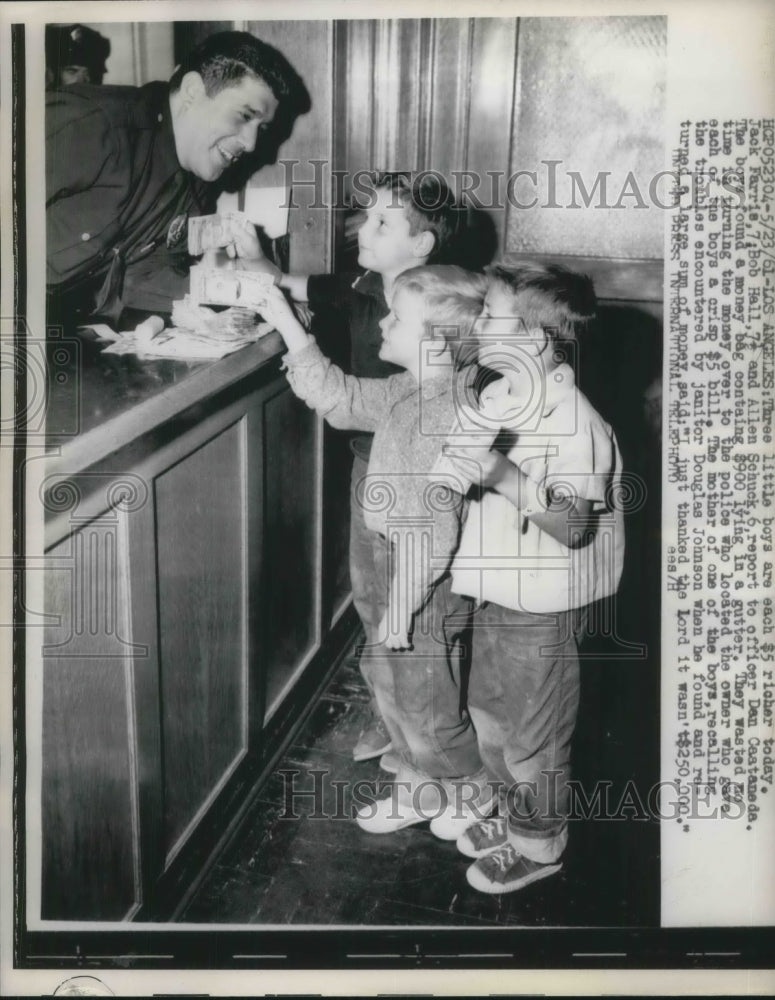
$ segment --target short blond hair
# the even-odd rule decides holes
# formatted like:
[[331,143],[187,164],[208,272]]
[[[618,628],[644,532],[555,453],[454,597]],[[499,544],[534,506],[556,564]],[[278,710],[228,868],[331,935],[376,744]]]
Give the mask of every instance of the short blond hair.
[[393,295],[402,290],[415,292],[422,297],[424,306],[423,318],[429,337],[443,337],[451,348],[453,356],[458,366],[473,363],[476,359],[478,344],[472,337],[474,325],[480,316],[488,283],[485,275],[468,271],[456,265],[427,265],[409,269],[399,274],[394,283]]

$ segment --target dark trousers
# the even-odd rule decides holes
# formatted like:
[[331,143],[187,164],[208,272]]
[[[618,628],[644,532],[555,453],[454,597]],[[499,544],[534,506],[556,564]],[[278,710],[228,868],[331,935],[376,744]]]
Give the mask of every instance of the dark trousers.
[[584,611],[537,614],[516,611],[487,602],[477,609],[473,618],[472,659],[468,706],[478,737],[479,749],[489,780],[508,790],[506,798],[509,826],[518,836],[544,841],[551,855],[560,854],[567,838],[571,741],[578,711],[580,679],[577,640],[583,626]]

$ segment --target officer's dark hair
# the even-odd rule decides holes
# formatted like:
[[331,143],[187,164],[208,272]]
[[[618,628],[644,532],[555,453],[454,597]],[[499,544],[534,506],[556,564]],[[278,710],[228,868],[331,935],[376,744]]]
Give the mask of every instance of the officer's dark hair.
[[286,104],[304,89],[297,73],[281,52],[247,32],[225,31],[211,35],[198,45],[181,61],[170,80],[170,89],[173,93],[180,88],[183,76],[189,72],[197,72],[203,79],[206,93],[210,98],[226,87],[237,85],[246,74],[259,78],[269,87],[280,105]]
[[455,263],[449,258],[447,251],[465,218],[465,210],[458,205],[444,178],[435,171],[377,172],[373,177],[374,190],[389,189],[404,209],[410,225],[410,235],[414,236],[421,232],[430,231],[434,236],[434,247],[428,259],[428,264]]
[[507,266],[500,264],[485,268],[491,286],[499,286],[513,298],[516,313],[529,329],[543,329],[549,337],[553,346],[567,361],[568,351],[563,346],[575,341],[585,332],[596,315],[597,301],[592,280],[587,275],[571,271],[559,265],[528,262],[523,265]]

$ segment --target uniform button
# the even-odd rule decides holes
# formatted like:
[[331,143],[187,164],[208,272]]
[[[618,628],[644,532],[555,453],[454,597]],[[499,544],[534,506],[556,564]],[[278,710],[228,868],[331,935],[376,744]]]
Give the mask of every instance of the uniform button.
[[85,232],[81,234],[81,240],[85,242],[86,241],[90,240],[91,236],[89,232]]
[[161,123],[163,120],[163,116],[160,112],[157,116],[157,122]]

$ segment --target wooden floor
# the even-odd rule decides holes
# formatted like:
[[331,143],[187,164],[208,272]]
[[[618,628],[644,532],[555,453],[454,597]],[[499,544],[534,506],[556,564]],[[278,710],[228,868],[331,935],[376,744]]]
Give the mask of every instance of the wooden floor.
[[[352,785],[359,780],[388,782],[390,776],[380,770],[377,761],[355,764],[350,753],[367,715],[367,694],[354,658],[349,656],[339,668],[307,722],[179,919],[187,923],[286,925],[427,926],[652,926],[658,923],[658,830],[656,822],[634,819],[573,822],[562,871],[517,893],[497,897],[481,894],[468,886],[464,873],[469,862],[453,845],[433,837],[426,822],[389,835],[366,834],[351,818]],[[587,663],[574,760],[576,776],[612,778],[614,788],[623,788],[637,764],[649,758],[638,745],[638,722],[649,709],[647,693],[655,694],[636,671],[624,684],[620,664],[613,670]],[[311,796],[290,797],[292,779],[296,791],[312,790],[315,779],[323,790],[323,817],[315,818],[315,802]],[[298,818],[287,818],[286,811],[295,811]]]

